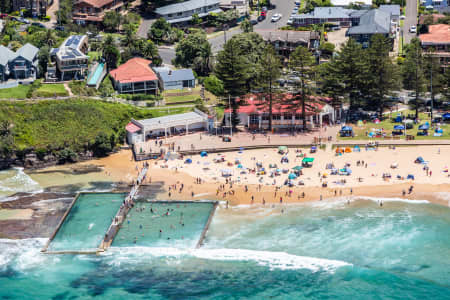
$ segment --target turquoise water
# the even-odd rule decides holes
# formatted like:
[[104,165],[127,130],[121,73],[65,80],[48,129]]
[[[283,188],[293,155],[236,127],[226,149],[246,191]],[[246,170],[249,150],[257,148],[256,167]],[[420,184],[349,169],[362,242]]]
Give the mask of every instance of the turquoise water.
[[241,207],[229,209],[218,208],[205,241],[205,246],[201,249],[166,247],[113,247],[101,256],[43,255],[38,252],[45,240],[38,239],[15,241],[0,239],[0,298],[17,299],[277,299],[450,299],[450,208],[424,203],[415,204],[385,201],[381,208],[376,201],[362,200],[353,202],[317,203],[280,207]]
[[103,71],[104,67],[104,63],[99,63],[88,83],[88,85],[96,85]]
[[48,248],[49,251],[78,250],[96,249],[100,244],[105,234],[125,197],[125,194],[119,193],[81,193],[78,198],[55,237]]
[[115,238],[112,246],[121,247],[143,246],[152,247],[185,247],[194,248],[198,242],[201,234],[206,224],[214,204],[210,202],[184,203],[138,202],[130,212]]

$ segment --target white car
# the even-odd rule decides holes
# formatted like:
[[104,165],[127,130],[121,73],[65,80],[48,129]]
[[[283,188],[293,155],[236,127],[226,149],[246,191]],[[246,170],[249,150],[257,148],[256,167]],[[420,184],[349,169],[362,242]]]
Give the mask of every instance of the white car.
[[292,17],[290,18],[289,19],[287,22],[288,25],[292,25],[293,23],[293,18]]
[[409,31],[412,33],[416,33],[417,31],[417,30],[416,26],[411,26]]
[[400,20],[404,20],[405,19],[405,15],[401,15],[400,18]]
[[283,16],[279,13],[277,13],[273,15],[271,19],[271,22],[275,22],[279,21],[282,17]]

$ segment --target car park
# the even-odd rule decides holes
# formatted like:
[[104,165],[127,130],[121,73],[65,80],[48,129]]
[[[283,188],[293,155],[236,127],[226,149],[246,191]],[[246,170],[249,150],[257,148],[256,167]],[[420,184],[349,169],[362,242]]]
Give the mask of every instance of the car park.
[[282,17],[283,16],[279,13],[277,13],[273,15],[271,19],[271,22],[275,22],[279,21]]

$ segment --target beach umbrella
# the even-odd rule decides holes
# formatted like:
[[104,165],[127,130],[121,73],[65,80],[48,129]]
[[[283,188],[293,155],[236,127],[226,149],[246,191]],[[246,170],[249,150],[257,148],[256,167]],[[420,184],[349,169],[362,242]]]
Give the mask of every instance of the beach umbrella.
[[192,163],[192,159],[188,158],[185,160],[185,163],[189,164]]
[[202,151],[200,154],[201,157],[205,157],[209,154],[205,151]]
[[405,129],[404,125],[395,125],[394,128],[394,130],[404,130]]
[[276,172],[281,172],[281,169],[276,169]]
[[287,146],[279,146],[278,149],[279,152],[283,152],[287,151]]
[[429,129],[429,125],[427,124],[422,124],[417,128],[420,130],[428,130]]
[[243,165],[242,164],[238,164],[237,167],[238,168],[242,169],[243,167]]
[[295,166],[293,169],[293,170],[298,171],[302,170],[304,168],[301,166]]
[[293,180],[291,179],[296,179],[297,177],[297,175],[293,173],[290,173],[288,177],[288,179]]
[[450,112],[444,114],[443,113],[442,118],[446,120],[450,120]]

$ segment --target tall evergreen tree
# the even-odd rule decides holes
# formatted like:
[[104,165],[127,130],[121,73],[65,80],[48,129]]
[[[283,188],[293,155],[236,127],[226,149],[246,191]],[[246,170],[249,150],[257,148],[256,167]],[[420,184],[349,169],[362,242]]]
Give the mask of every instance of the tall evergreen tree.
[[307,91],[306,80],[312,76],[313,72],[313,67],[315,63],[314,58],[309,49],[303,46],[298,46],[295,50],[291,55],[290,60],[290,65],[291,69],[295,70],[300,74],[300,78],[298,86],[299,91],[298,89],[295,93],[294,100],[293,104],[296,105],[295,101],[300,101],[302,111],[301,116],[303,124],[303,129],[306,130],[306,107],[309,96]]
[[[217,60],[215,68],[215,72],[217,76],[223,83],[225,91],[231,97],[232,113],[232,126],[235,127],[239,122],[237,115],[238,104],[235,100],[236,97],[245,93],[249,66],[245,57],[239,55],[238,41],[235,39],[231,39],[224,45],[224,49],[218,53]],[[226,101],[225,105],[228,105],[228,99],[225,99]]]
[[377,110],[381,119],[384,108],[386,107],[387,97],[394,89],[398,87],[398,74],[392,60],[389,56],[389,51],[391,47],[390,41],[381,34],[375,34],[371,40],[371,46],[367,50],[368,72],[367,91],[366,89],[365,99],[369,101],[367,105]]
[[427,89],[431,96],[431,100],[433,105],[430,110],[430,114],[431,120],[433,117],[433,106],[436,106],[435,98],[436,100],[436,95],[444,91],[445,85],[445,79],[444,75],[441,70],[440,61],[439,57],[434,55],[434,49],[432,49],[425,54],[425,64],[424,71],[425,79],[427,83],[426,85]]
[[424,59],[420,42],[420,39],[415,38],[410,41],[412,42],[406,47],[406,56],[404,62],[402,66],[402,70],[403,88],[410,90],[414,90],[415,94],[414,99],[410,100],[409,103],[410,107],[415,110],[415,118],[418,119],[419,109],[423,106],[423,102],[419,96],[424,92],[426,80],[425,80],[423,68],[424,68]]
[[176,52],[175,63],[177,66],[193,68],[197,73],[203,75],[207,75],[210,71],[210,58],[212,54],[211,45],[208,41],[204,32],[197,30],[190,34],[180,42],[178,44],[176,47]]
[[114,39],[111,35],[107,35],[102,45],[102,55],[107,65],[108,70],[110,70],[116,68],[120,58],[120,53],[115,44]]

